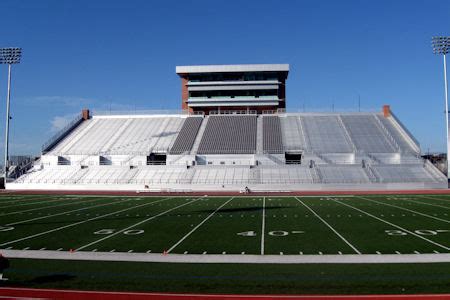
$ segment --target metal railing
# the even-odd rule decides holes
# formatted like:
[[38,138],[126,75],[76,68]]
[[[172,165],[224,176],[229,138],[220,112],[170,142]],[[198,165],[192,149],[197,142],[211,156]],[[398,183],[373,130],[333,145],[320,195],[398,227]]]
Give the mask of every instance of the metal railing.
[[42,152],[44,153],[49,150],[60,141],[71,131],[80,124],[83,120],[83,118],[81,114],[77,116],[71,121],[63,128],[51,137],[47,142],[42,145]]
[[376,123],[381,130],[387,138],[389,144],[390,143],[398,152],[402,152],[402,150],[400,146],[398,144],[395,139],[377,116],[375,114],[374,118],[376,121]]
[[93,111],[92,114],[94,116],[112,116],[133,115],[185,115],[190,113],[186,110],[115,110],[111,110],[107,111]]
[[256,115],[258,111],[254,110],[219,110],[221,111],[216,110],[212,110],[208,113],[211,115]]

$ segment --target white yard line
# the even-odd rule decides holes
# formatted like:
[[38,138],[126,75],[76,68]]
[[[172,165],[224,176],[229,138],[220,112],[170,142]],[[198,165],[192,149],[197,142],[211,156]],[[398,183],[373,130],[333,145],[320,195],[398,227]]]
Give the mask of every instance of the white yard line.
[[414,236],[430,243],[434,245],[444,249],[448,251],[450,250],[450,248],[428,239],[422,236],[415,233],[400,226],[392,223],[388,221],[382,219],[365,211],[342,202],[338,200],[332,200],[334,201],[348,207],[358,211],[367,215],[379,221],[406,232]]
[[414,196],[415,198],[419,198],[419,197],[428,199],[433,200],[437,200],[446,202],[450,202],[450,199],[446,198],[437,198],[437,197],[442,195],[437,195],[434,197],[422,195],[418,196]]
[[254,255],[248,254],[244,255],[238,254],[173,254],[163,255],[159,253],[98,252],[86,251],[75,252],[65,251],[34,250],[0,250],[5,257],[12,258],[25,258],[59,260],[76,260],[99,261],[118,261],[141,262],[193,263],[222,263],[227,264],[231,263],[260,264],[342,264],[353,264],[406,263],[435,263],[450,262],[450,254],[447,253],[431,254],[345,254],[341,255],[337,254],[330,255],[326,254],[322,255]]
[[[160,200],[127,208],[117,211],[103,215],[92,218],[63,226],[46,231],[22,238],[0,244],[0,246],[3,246],[15,243],[21,241],[33,238],[57,231],[75,226],[82,224],[105,217],[126,211],[144,206],[157,203],[163,201],[170,199],[171,198],[165,198]],[[125,200],[124,202],[132,201],[134,199],[128,199],[130,200]]]
[[66,201],[66,199],[55,199],[53,200],[47,200],[43,201],[35,202],[31,200],[30,203],[19,204],[6,206],[1,206],[0,209],[10,208],[15,207],[31,205],[45,203],[61,202]]
[[[12,223],[6,224],[6,226],[11,226],[19,224],[21,224],[33,221],[42,219],[49,218],[66,214],[84,210],[96,208],[104,206],[113,205],[118,203],[125,202],[125,200],[121,200],[113,202],[86,207],[81,208],[73,210],[63,212],[50,215],[43,216],[16,222]],[[88,203],[94,201],[98,201],[96,200],[89,200],[91,201],[86,201],[83,203]]]
[[352,244],[346,239],[336,230],[327,222],[321,217],[313,210],[297,197],[295,197],[300,203],[310,211],[320,220],[330,229],[344,242],[351,248],[359,255],[362,253]]
[[60,205],[53,205],[41,207],[30,209],[19,211],[15,211],[10,213],[0,214],[0,218],[1,217],[18,214],[39,210],[41,210],[49,208],[54,208],[71,205],[84,203],[88,203],[93,201],[97,201],[100,199],[95,199],[93,200],[89,200],[87,201],[85,200],[77,202],[72,202],[69,200],[68,199],[69,203],[65,203]]
[[109,235],[87,244],[75,249],[75,251],[79,251],[85,248],[100,242],[122,233],[123,232],[131,229],[144,223],[154,219],[158,217],[168,213],[174,210],[200,200],[202,198],[197,198],[193,200],[183,204],[177,206],[165,211],[151,217],[139,222],[127,227],[115,232],[115,233]]
[[18,203],[28,202],[36,200],[40,200],[41,197],[35,198],[37,197],[31,197],[27,198],[24,198],[12,200],[13,199],[2,201],[0,199],[0,203],[1,205],[5,204]]
[[263,206],[262,217],[261,234],[261,255],[264,255],[265,251],[265,197],[263,197]]
[[172,251],[187,238],[201,226],[206,222],[218,211],[223,207],[229,203],[235,197],[233,197],[231,198],[220,206],[213,212],[210,214],[201,222],[189,232],[184,236],[177,242],[171,247],[167,250],[167,253],[169,253]]
[[[437,204],[433,204],[425,202],[421,202],[416,200],[401,200],[404,201],[411,202],[419,204],[427,205],[435,207],[438,207],[446,209],[450,209],[450,207],[446,206],[444,206]],[[435,200],[439,200],[437,199],[432,199]]]
[[368,201],[376,203],[383,205],[392,207],[400,209],[406,211],[410,212],[426,217],[440,221],[448,223],[450,223],[450,221],[445,219],[440,218],[423,213],[413,210],[409,209],[399,206],[385,203],[374,200],[369,199],[364,197],[357,197],[359,198]]

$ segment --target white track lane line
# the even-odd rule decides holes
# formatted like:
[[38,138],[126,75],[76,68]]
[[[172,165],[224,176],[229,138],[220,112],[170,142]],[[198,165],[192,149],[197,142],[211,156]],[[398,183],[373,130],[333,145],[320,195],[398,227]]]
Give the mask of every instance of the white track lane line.
[[264,255],[265,251],[265,197],[263,197],[263,205],[262,216],[261,233],[261,255]]
[[201,226],[206,222],[218,211],[223,207],[229,203],[230,201],[234,199],[234,197],[231,198],[220,206],[213,212],[210,214],[201,222],[189,232],[178,241],[166,251],[166,253],[170,253],[172,251],[187,238]]
[[203,198],[197,198],[193,200],[183,204],[177,206],[165,211],[151,217],[139,222],[127,227],[120,230],[114,233],[87,244],[75,249],[75,251],[79,251],[85,248],[95,244],[103,241],[119,234],[123,232],[131,229],[144,223],[154,219],[158,217],[168,213],[174,210],[190,204],[197,201],[201,200]]
[[24,210],[20,211],[11,212],[11,213],[0,214],[0,218],[1,217],[18,214],[39,210],[50,208],[54,208],[71,205],[85,203],[94,202],[92,201],[97,201],[100,199],[95,199],[93,200],[84,200],[76,202],[70,202],[70,200],[67,201],[70,203],[66,203],[59,205],[53,205],[47,206],[31,209]]
[[358,197],[358,198],[375,203],[396,208],[413,213],[426,217],[440,221],[447,223],[450,223],[450,220],[448,220],[440,218],[423,213],[413,210],[405,208],[395,205],[377,201],[376,200],[372,200],[364,197]]
[[320,220],[329,228],[344,242],[358,254],[361,254],[361,252],[352,244],[346,239],[336,230],[327,222],[322,218],[313,210],[297,197],[295,197],[300,203],[310,211]]
[[[74,223],[63,226],[46,231],[22,238],[0,244],[0,246],[3,246],[11,244],[36,237],[68,228],[82,224],[105,217],[126,211],[144,206],[157,203],[163,201],[165,201],[172,198],[165,198],[158,201],[154,201],[149,203],[144,204],[131,207],[110,213],[92,218]],[[122,202],[122,203],[130,201],[134,200],[133,199],[129,199]]]
[[[42,219],[49,218],[66,214],[84,210],[96,208],[104,206],[112,205],[126,201],[123,199],[110,203],[100,204],[92,206],[86,207],[81,208],[73,210],[63,212],[50,215],[43,216],[16,222],[6,224],[6,226],[11,226],[19,224],[21,224],[33,221]],[[84,203],[86,203],[94,201],[98,201],[96,200],[91,200]]]
[[365,214],[379,221],[406,232],[416,237],[426,241],[434,245],[444,249],[448,251],[450,250],[450,248],[428,239],[411,231],[390,222],[382,219],[365,211],[342,202],[338,200],[331,200],[336,202]]

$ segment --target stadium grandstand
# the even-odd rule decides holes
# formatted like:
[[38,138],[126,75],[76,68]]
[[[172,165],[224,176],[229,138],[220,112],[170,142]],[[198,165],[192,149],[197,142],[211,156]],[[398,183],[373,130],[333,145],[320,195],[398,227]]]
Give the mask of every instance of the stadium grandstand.
[[112,113],[108,114],[96,113],[92,114],[86,109],[42,147],[42,155],[27,170],[5,186],[9,189],[120,190],[176,191],[239,191],[246,187],[254,191],[347,190],[370,190],[447,188],[447,178],[427,160],[422,159],[418,142],[386,105],[380,112],[325,113],[286,113],[285,87],[290,65],[265,65],[180,66],[175,69],[182,81],[182,113],[176,114],[138,113],[128,114]]

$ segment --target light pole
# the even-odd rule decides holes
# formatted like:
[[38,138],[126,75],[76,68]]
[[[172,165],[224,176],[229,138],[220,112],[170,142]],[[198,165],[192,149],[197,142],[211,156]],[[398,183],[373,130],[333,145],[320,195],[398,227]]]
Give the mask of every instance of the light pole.
[[9,134],[10,108],[11,83],[11,70],[12,64],[16,64],[20,63],[21,56],[22,52],[22,48],[0,48],[0,64],[8,64],[8,85],[7,92],[6,113],[6,117],[5,140],[5,145],[4,172],[5,180],[6,182],[8,167],[9,167],[8,162],[8,156]]
[[450,166],[449,154],[450,150],[449,137],[449,132],[448,99],[448,87],[447,76],[446,55],[450,47],[450,37],[441,36],[432,37],[433,53],[443,55],[444,61],[443,59],[444,65],[444,76],[445,98],[445,111],[446,123],[447,157],[447,178],[450,179],[450,170],[449,166]]

